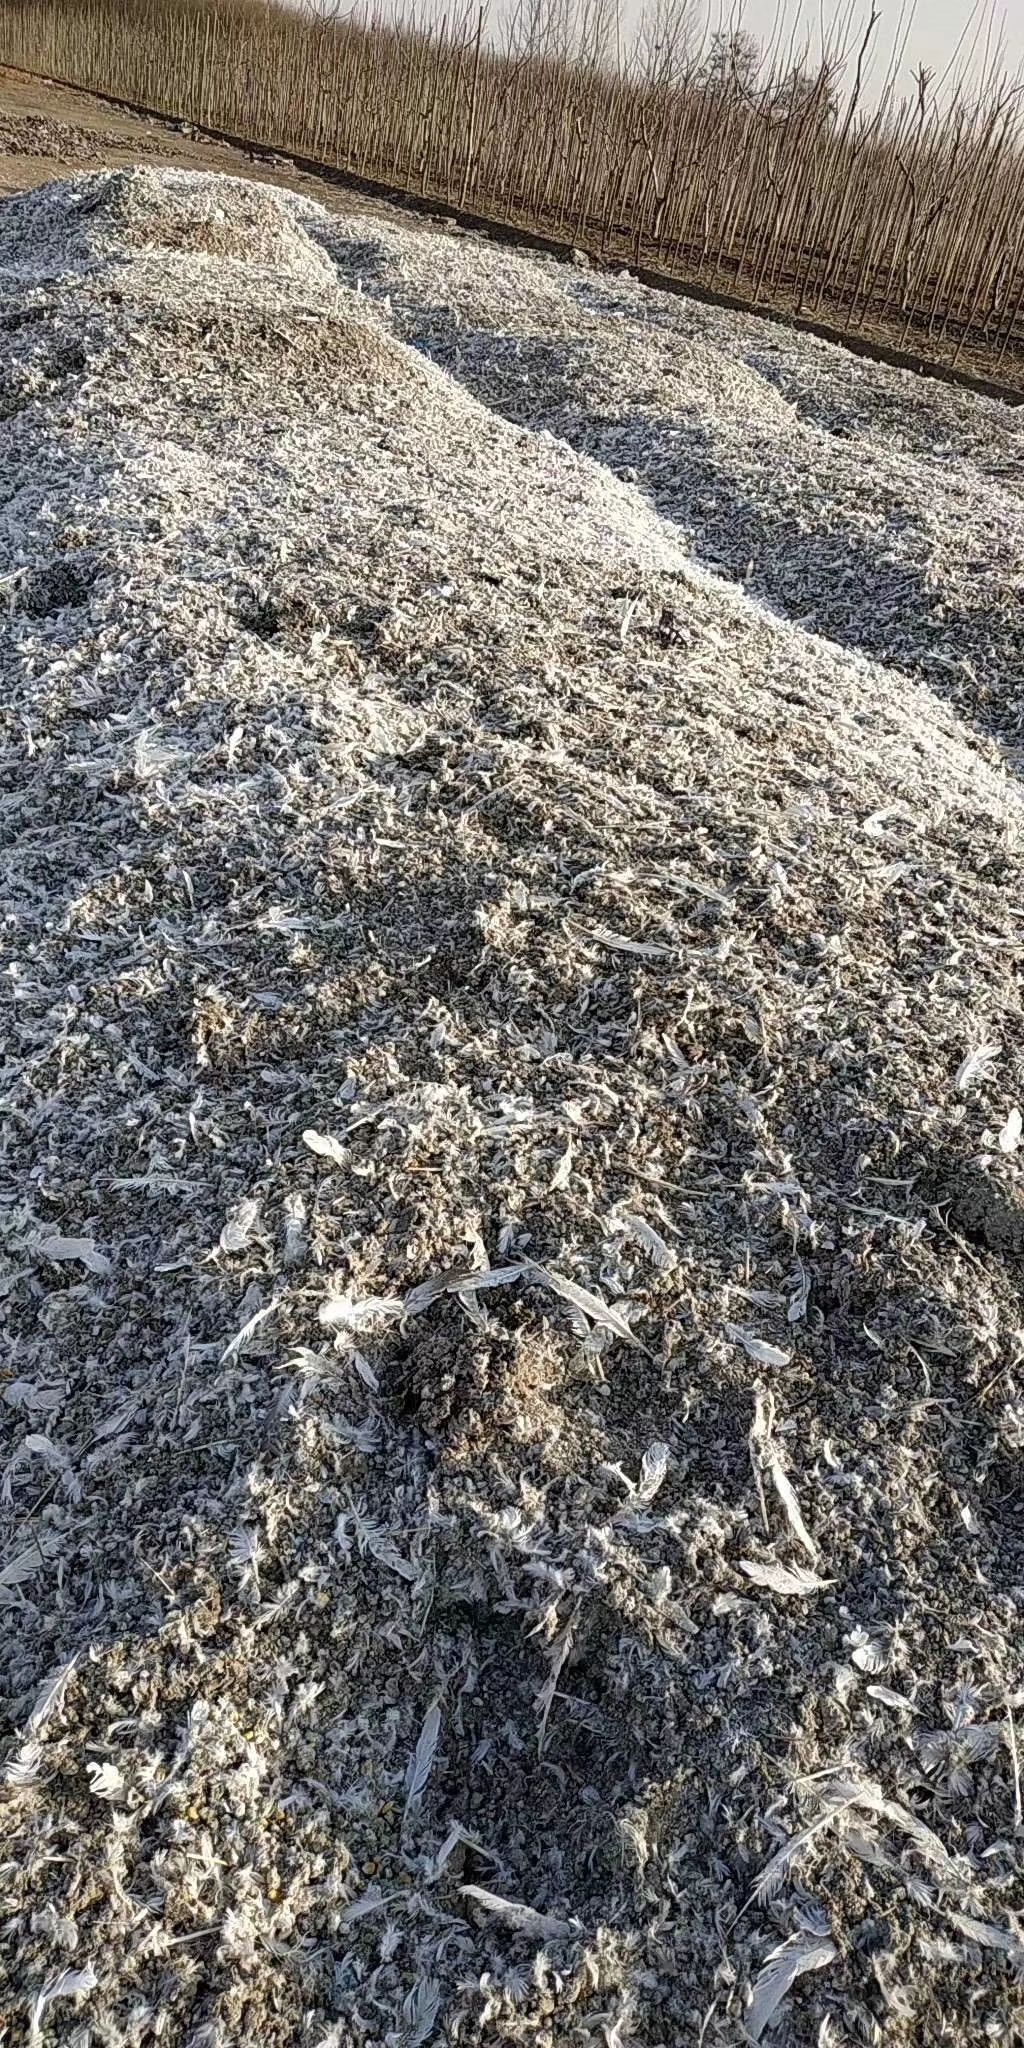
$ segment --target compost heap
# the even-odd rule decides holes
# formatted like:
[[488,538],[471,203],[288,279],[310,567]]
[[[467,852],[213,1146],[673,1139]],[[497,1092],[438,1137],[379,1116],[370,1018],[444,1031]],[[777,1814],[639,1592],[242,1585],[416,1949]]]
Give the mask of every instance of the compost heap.
[[[1017,620],[1013,414],[858,364],[820,343],[455,237],[332,218],[295,196],[196,174],[129,171],[55,184],[0,208],[3,1052],[2,1203],[3,2041],[131,2048],[410,2048],[433,2041],[611,2048],[1010,2041],[1024,2019],[1020,1470],[1024,1438],[1019,981],[1024,870],[1006,620]],[[699,526],[693,463],[752,450],[747,504],[767,551],[744,588]],[[910,527],[877,507],[887,461],[939,567],[886,615],[862,565],[906,578]],[[971,531],[982,608],[942,604],[964,502],[997,508]],[[468,347],[451,269],[496,301]],[[653,397],[628,333],[644,328],[667,382]],[[833,413],[800,414],[799,369]],[[853,543],[854,463],[868,509]]]

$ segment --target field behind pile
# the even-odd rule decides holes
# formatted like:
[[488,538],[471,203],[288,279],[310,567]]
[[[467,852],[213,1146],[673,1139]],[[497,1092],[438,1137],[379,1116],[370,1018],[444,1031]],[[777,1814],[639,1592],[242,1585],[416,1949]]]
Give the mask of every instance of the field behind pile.
[[780,21],[771,50],[759,51],[739,28],[707,40],[682,2],[660,0],[625,47],[615,11],[596,0],[559,0],[506,13],[498,26],[465,0],[425,27],[379,4],[347,17],[329,4],[302,11],[251,0],[0,0],[0,61],[325,164],[392,190],[584,248],[602,260],[660,273],[1019,389],[1024,378],[1024,160],[1018,86],[969,50],[942,89],[923,71],[908,89],[896,63],[880,78],[873,51],[876,15],[812,53]]

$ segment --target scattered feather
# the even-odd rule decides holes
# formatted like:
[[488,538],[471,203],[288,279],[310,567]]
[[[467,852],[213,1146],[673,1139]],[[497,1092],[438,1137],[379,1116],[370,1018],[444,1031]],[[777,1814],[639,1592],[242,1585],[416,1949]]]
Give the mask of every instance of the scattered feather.
[[1016,1150],[1020,1143],[1022,1134],[1022,1115],[1019,1108],[1013,1107],[998,1134],[998,1146],[1003,1153],[1008,1154]]
[[54,1263],[70,1262],[80,1264],[94,1276],[101,1277],[108,1275],[112,1269],[110,1259],[100,1252],[92,1238],[56,1235],[40,1239],[38,1250],[43,1257]]
[[407,1292],[402,1303],[402,1313],[414,1317],[424,1313],[436,1301],[443,1297],[457,1278],[462,1280],[469,1276],[463,1271],[456,1276],[452,1268],[443,1272],[431,1274]]
[[228,1552],[231,1564],[244,1580],[251,1579],[258,1586],[258,1567],[262,1552],[260,1533],[257,1527],[250,1524],[244,1524],[235,1530],[230,1539]]
[[588,934],[580,934],[605,949],[640,958],[669,959],[675,957],[675,949],[660,943],[639,941],[615,933],[604,927],[598,927]]
[[350,1362],[365,1386],[372,1392],[376,1394],[380,1392],[380,1384],[378,1376],[369,1362],[361,1352],[353,1347],[349,1353]]
[[947,1908],[942,1907],[945,1917],[962,1934],[980,1947],[1002,1952],[1012,1959],[1018,1972],[1024,1970],[1024,1944],[1019,1934],[988,1921]]
[[[759,1389],[755,1401],[755,1411],[750,1443],[755,1472],[767,1472],[778,1498],[791,1533],[815,1564],[818,1560],[818,1549],[805,1524],[797,1496],[784,1466],[779,1448],[774,1435],[775,1401],[770,1392]],[[761,1493],[762,1513],[767,1531],[767,1512],[762,1488]]]
[[739,1560],[739,1568],[752,1582],[784,1597],[806,1597],[835,1583],[800,1565],[784,1566],[777,1564],[767,1564],[752,1560]]
[[52,1413],[64,1406],[66,1391],[62,1384],[29,1381],[23,1378],[14,1378],[2,1390],[2,1400],[11,1408],[27,1413]]
[[336,1136],[319,1132],[314,1128],[306,1128],[302,1134],[303,1142],[314,1154],[338,1166],[345,1166],[348,1161],[348,1150]]
[[811,1285],[811,1274],[800,1259],[796,1260],[796,1283],[787,1310],[786,1319],[788,1324],[793,1325],[805,1319],[807,1314]]
[[728,1324],[726,1328],[728,1336],[741,1346],[751,1360],[768,1368],[781,1369],[788,1365],[792,1354],[754,1335],[750,1332],[736,1325]]
[[58,1712],[70,1681],[77,1667],[78,1657],[76,1653],[59,1666],[44,1682],[37,1696],[26,1725],[27,1732],[31,1735],[39,1735],[53,1715]]
[[561,1674],[575,1639],[579,1607],[578,1602],[566,1624],[548,1646],[547,1653],[549,1668],[547,1677],[537,1693],[536,1702],[539,1712],[538,1755],[543,1755],[546,1746],[548,1725]]
[[764,1868],[747,1903],[767,1904],[776,1896],[789,1874],[791,1866],[817,1836],[837,1823],[857,1801],[848,1792],[845,1799],[837,1797],[831,1800],[824,1811],[797,1833],[781,1845]]
[[351,1445],[367,1458],[379,1455],[386,1441],[384,1425],[381,1416],[371,1413],[360,1422],[351,1423],[339,1418],[333,1421],[332,1427],[343,1441]]
[[26,1433],[5,1471],[0,1497],[5,1506],[11,1506],[17,1472],[22,1463],[33,1458],[40,1458],[50,1470],[60,1474],[75,1495],[80,1491],[64,1447],[56,1443],[42,1431]]
[[93,1433],[94,1441],[98,1443],[120,1435],[126,1428],[138,1410],[139,1404],[137,1397],[132,1396],[117,1405],[110,1414],[98,1422]]
[[287,1267],[294,1267],[301,1262],[305,1254],[307,1242],[307,1215],[306,1204],[300,1192],[296,1191],[287,1196],[282,1205],[284,1224],[283,1263]]
[[672,1270],[677,1265],[677,1256],[674,1248],[670,1246],[654,1227],[642,1217],[628,1212],[620,1212],[615,1221],[625,1235],[635,1241],[648,1255],[657,1270],[664,1272]]
[[30,1740],[24,1744],[6,1760],[3,1770],[3,1782],[13,1789],[27,1789],[38,1783],[41,1775],[42,1746],[38,1741]]
[[912,815],[904,803],[896,802],[879,808],[862,820],[860,830],[870,838],[877,839],[883,837],[883,828],[891,821],[912,822]]
[[971,1885],[934,1831],[899,1802],[886,1796],[871,1780],[859,1779],[836,1779],[829,1789],[829,1798],[844,1806],[854,1806],[902,1832],[914,1845],[929,1868],[951,1891],[970,1894]]
[[578,1923],[542,1913],[525,1904],[507,1899],[476,1885],[461,1885],[461,1894],[477,1908],[500,1919],[515,1930],[541,1942],[562,1940],[578,1931]]
[[566,1143],[565,1149],[558,1161],[549,1184],[549,1192],[564,1191],[569,1187],[571,1179],[574,1154],[571,1138]]
[[529,1278],[540,1282],[569,1304],[589,1322],[606,1329],[634,1348],[646,1350],[634,1333],[624,1315],[597,1295],[558,1272],[539,1264],[529,1266]]
[[228,1254],[240,1252],[246,1248],[259,1224],[261,1209],[259,1200],[247,1198],[236,1203],[229,1212],[219,1237],[219,1249]]
[[380,1891],[379,1887],[371,1885],[359,1897],[344,1908],[340,1920],[341,1927],[346,1927],[357,1924],[361,1921],[385,1909],[403,1895],[397,1891],[386,1895]]
[[262,1326],[276,1314],[279,1305],[277,1301],[272,1302],[255,1310],[228,1343],[221,1354],[220,1363],[223,1367],[242,1355],[251,1347],[253,1339]]
[[416,1747],[407,1769],[405,1785],[406,1797],[404,1816],[406,1822],[419,1805],[430,1775],[437,1749],[441,1726],[440,1704],[436,1701],[428,1708]]
[[987,1076],[1001,1051],[1001,1046],[995,1042],[985,1042],[967,1054],[957,1070],[953,1084],[959,1092],[965,1092],[974,1081]]
[[94,1797],[114,1803],[118,1802],[122,1799],[125,1789],[125,1781],[119,1768],[111,1761],[101,1763],[91,1762],[87,1765],[91,1793]]
[[911,1700],[904,1695],[884,1685],[872,1684],[865,1688],[867,1695],[882,1704],[895,1709],[905,1709],[913,1713],[918,1711]]
[[188,756],[156,727],[139,732],[133,750],[133,762],[136,779],[141,783],[159,779],[173,772],[186,763]]
[[409,1582],[415,1582],[419,1575],[417,1568],[405,1559],[397,1549],[388,1531],[374,1519],[353,1506],[352,1513],[357,1540],[361,1553],[371,1555],[375,1561]]
[[770,1450],[768,1460],[768,1471],[793,1536],[812,1560],[817,1563],[818,1549],[805,1524],[797,1497],[782,1463],[777,1448],[773,1445]]
[[859,1631],[846,1639],[851,1644],[851,1660],[858,1669],[865,1673],[875,1675],[884,1671],[888,1662],[888,1653],[885,1645],[863,1631]]
[[430,1862],[428,1874],[430,1881],[436,1881],[443,1873],[452,1857],[460,1846],[465,1845],[473,1847],[478,1854],[487,1855],[483,1845],[456,1821],[449,1829],[441,1846]]
[[49,1563],[61,1547],[61,1539],[57,1533],[51,1530],[41,1530],[31,1543],[16,1554],[0,1569],[0,1605],[5,1604],[5,1596],[28,1582]]
[[744,2019],[745,2030],[750,2040],[757,2043],[798,1979],[803,1974],[828,1967],[837,1958],[838,1950],[830,1938],[811,1933],[804,1933],[791,1938],[773,1951],[759,1972]]
[[633,1497],[634,1503],[645,1505],[652,1503],[664,1482],[668,1472],[670,1461],[670,1446],[666,1443],[657,1440],[649,1446],[642,1458],[638,1483]]
[[322,1326],[350,1331],[359,1331],[375,1323],[400,1319],[405,1312],[404,1303],[395,1297],[366,1296],[358,1299],[350,1292],[330,1296],[319,1308],[318,1319]]
[[418,1316],[445,1294],[450,1294],[471,1296],[479,1292],[510,1285],[523,1278],[527,1269],[517,1264],[474,1271],[453,1267],[431,1275],[407,1293],[401,1306],[407,1315]]
[[97,1988],[100,1980],[91,1961],[79,1969],[67,1968],[47,1983],[31,2000],[29,2014],[29,2048],[40,2048],[43,2039],[42,2024],[47,2008],[57,2000],[85,1996]]
[[418,1982],[403,2002],[402,2013],[405,2029],[404,2048],[421,2048],[432,2039],[437,2023],[440,2005],[440,1985],[433,1977],[425,1977]]
[[508,1286],[522,1278],[530,1269],[519,1264],[497,1267],[489,1267],[466,1274],[461,1278],[455,1291],[459,1293],[474,1293]]

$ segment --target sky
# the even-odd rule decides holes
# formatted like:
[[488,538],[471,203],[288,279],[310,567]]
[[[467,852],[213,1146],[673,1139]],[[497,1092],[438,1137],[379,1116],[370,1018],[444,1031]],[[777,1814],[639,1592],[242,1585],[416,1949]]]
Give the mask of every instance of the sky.
[[[929,97],[947,96],[958,80],[969,86],[994,71],[1024,84],[1024,0],[681,0],[699,43],[721,25],[739,25],[784,58],[791,48],[796,56],[806,47],[813,69],[814,57],[840,26],[848,56],[844,77],[848,85],[854,80],[858,50],[873,7],[878,17],[863,75],[862,106],[880,98],[892,66],[896,67],[897,95],[914,96],[916,71],[923,65],[931,75]],[[386,6],[425,24],[450,13],[472,19],[478,0],[386,0]],[[641,15],[657,14],[674,0],[607,0],[611,19],[617,15],[626,44]],[[521,13],[528,18],[535,3],[544,15],[544,0],[482,0],[497,41],[501,42],[508,17]],[[357,11],[361,0],[290,0],[292,4],[332,11]],[[570,11],[588,12],[588,0],[566,0]],[[363,0],[370,12],[376,0]]]
[[[917,7],[903,9],[902,0],[873,0],[880,18],[873,43],[875,53],[872,76],[876,91],[880,88],[889,60],[905,32],[905,51],[898,71],[900,85],[912,90],[914,70],[922,63],[940,79],[955,58],[960,44],[960,63],[966,62],[971,44],[975,42],[974,76],[983,71],[986,47],[991,58],[1001,41],[1008,73],[1024,72],[1024,0],[1007,0],[992,7],[976,0],[917,0]],[[799,16],[809,37],[820,47],[822,18],[827,25],[849,12],[841,0],[793,0],[784,10],[789,24]],[[766,43],[771,41],[779,9],[775,0],[743,0],[742,24]],[[869,0],[856,0],[849,10],[853,46],[860,40],[870,12]]]

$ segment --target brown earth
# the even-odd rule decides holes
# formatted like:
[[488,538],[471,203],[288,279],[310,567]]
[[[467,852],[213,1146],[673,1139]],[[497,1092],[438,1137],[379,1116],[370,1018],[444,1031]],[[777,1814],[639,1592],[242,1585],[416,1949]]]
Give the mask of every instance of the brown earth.
[[0,65],[0,197],[31,188],[59,175],[64,167],[74,173],[144,161],[165,166],[195,169],[288,186],[336,212],[367,211],[404,220],[402,209],[373,202],[334,183],[298,172],[270,151],[260,154],[202,137],[185,123],[142,116],[79,92]]

